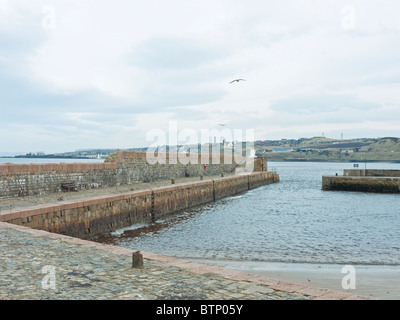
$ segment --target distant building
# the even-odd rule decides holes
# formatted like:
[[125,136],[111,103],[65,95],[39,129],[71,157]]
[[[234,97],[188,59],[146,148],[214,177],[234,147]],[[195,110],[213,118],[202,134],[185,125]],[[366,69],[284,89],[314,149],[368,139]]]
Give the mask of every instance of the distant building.
[[354,150],[350,149],[348,150],[341,150],[341,153],[344,154],[350,154],[354,153]]
[[293,149],[291,148],[279,147],[275,147],[277,148],[273,148],[273,152],[293,152]]

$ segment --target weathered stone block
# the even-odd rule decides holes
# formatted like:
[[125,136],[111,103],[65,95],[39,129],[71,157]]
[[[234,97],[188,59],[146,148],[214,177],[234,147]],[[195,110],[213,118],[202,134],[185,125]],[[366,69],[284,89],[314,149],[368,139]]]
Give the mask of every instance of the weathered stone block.
[[135,268],[143,268],[144,264],[143,263],[143,255],[139,252],[141,251],[137,251],[132,254],[132,267]]

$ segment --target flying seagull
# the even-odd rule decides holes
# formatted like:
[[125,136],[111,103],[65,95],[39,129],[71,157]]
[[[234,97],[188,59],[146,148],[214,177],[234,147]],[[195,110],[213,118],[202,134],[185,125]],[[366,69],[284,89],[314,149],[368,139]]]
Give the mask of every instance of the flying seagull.
[[226,124],[222,123],[220,124],[217,125],[224,127],[222,126],[226,126]]
[[234,81],[233,79],[230,83],[230,84],[234,82],[245,81],[247,80],[244,79],[235,79]]

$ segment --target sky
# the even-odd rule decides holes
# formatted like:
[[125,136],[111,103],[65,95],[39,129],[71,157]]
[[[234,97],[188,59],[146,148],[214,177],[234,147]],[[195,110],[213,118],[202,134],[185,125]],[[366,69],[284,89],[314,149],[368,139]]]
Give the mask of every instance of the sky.
[[[253,130],[255,140],[285,139],[319,136],[345,138],[400,136],[400,2],[395,0],[286,0],[278,1],[256,0],[241,1],[237,0],[143,0],[0,0],[0,137],[0,154],[38,152],[53,153],[96,148],[129,148],[149,146],[161,141],[153,136],[155,132],[170,132],[171,122],[179,133],[189,129],[201,135],[202,130],[222,130],[243,130],[242,138],[246,139],[245,130]],[[239,77],[246,81],[229,83]]]

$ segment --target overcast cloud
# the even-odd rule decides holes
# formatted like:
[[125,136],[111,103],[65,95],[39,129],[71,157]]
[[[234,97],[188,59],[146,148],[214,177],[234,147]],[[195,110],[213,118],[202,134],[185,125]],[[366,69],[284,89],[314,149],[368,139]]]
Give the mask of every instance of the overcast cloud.
[[[223,122],[231,129],[255,129],[255,139],[301,138],[322,135],[338,139],[344,133],[345,138],[391,136],[399,136],[400,120],[400,5],[399,1],[347,0],[296,0],[274,1],[256,0],[242,1],[232,0],[204,1],[178,0],[159,1],[114,0],[0,0],[0,135],[0,153],[15,152],[63,152],[86,148],[126,148],[147,146],[146,136],[150,129],[168,129],[169,121],[178,121],[178,129],[213,129]],[[243,82],[228,84],[234,78],[245,78]]]

